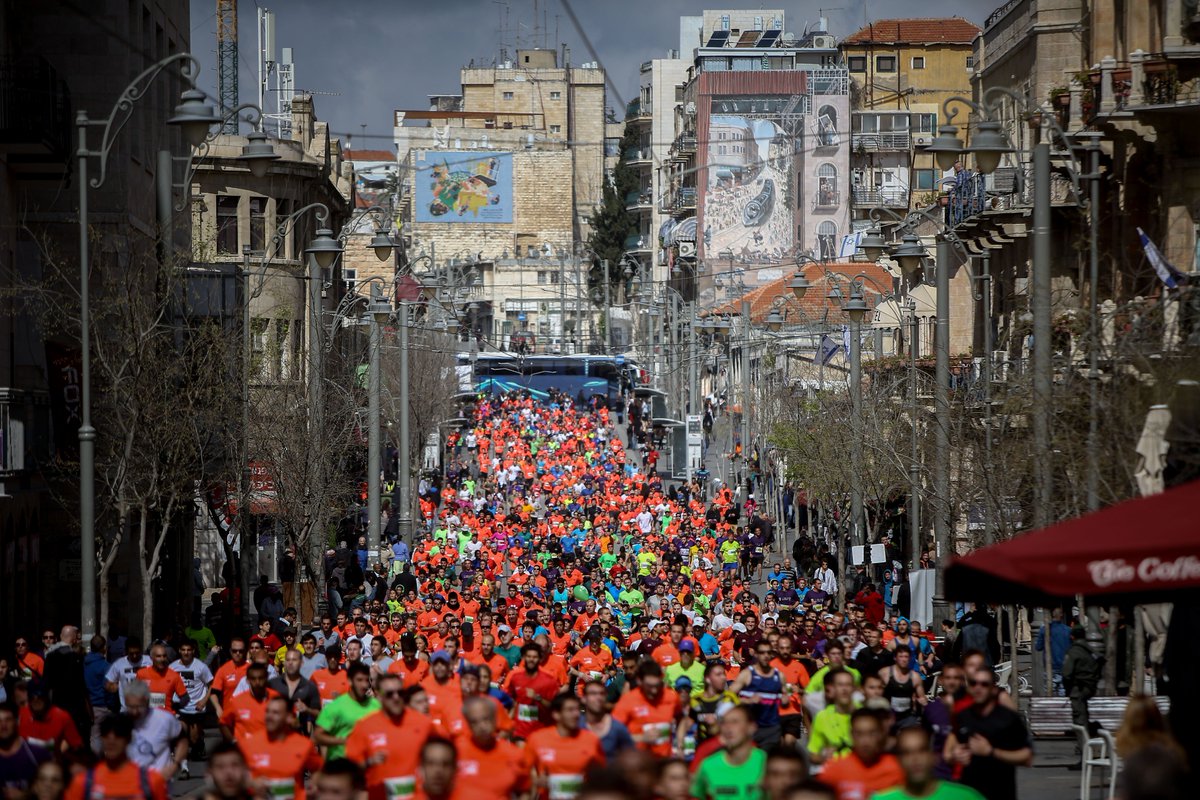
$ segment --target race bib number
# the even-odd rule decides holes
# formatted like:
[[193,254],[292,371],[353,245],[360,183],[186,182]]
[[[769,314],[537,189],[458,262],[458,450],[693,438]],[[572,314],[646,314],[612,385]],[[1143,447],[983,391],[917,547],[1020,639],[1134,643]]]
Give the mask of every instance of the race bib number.
[[264,783],[268,796],[272,800],[294,800],[295,796],[295,779],[285,778],[283,779],[265,779]]
[[409,800],[415,795],[415,776],[408,775],[384,779],[384,783],[385,795],[388,800]]
[[518,720],[524,722],[535,722],[539,720],[539,708],[535,705],[518,704]]
[[583,775],[549,775],[548,780],[549,800],[572,800],[580,793],[583,783]]
[[150,708],[167,708],[167,697],[166,693],[158,692],[150,692]]
[[656,745],[665,743],[669,740],[671,729],[671,723],[667,722],[661,722],[659,723],[650,723],[645,726],[643,730],[650,744]]

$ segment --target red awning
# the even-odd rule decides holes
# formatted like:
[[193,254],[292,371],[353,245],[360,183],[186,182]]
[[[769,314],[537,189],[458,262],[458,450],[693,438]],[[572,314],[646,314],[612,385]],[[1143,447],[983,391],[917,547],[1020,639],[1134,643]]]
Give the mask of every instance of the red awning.
[[1118,597],[1126,601],[1147,602],[1176,600],[1181,590],[1200,589],[1200,481],[1194,481],[1158,495],[1135,499],[952,559],[945,574],[947,595],[954,599],[987,602],[1021,602],[1039,604],[1076,595]]

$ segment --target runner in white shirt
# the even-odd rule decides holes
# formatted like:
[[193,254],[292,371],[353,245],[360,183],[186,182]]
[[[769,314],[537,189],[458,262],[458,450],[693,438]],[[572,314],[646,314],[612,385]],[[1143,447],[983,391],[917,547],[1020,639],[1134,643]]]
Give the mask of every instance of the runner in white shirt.
[[195,658],[196,646],[192,640],[184,640],[179,647],[179,658],[168,666],[180,675],[187,690],[189,699],[187,705],[179,711],[179,720],[185,727],[190,746],[188,754],[180,766],[180,776],[185,779],[189,776],[188,758],[203,760],[205,756],[205,748],[203,736],[203,718],[208,709],[208,703],[211,685],[214,677],[207,664]]
[[125,693],[128,686],[136,680],[137,671],[152,664],[151,659],[143,653],[141,641],[131,638],[126,641],[126,655],[112,664],[105,676],[105,687],[108,692],[119,694],[121,710],[126,711]]
[[133,734],[127,753],[130,760],[142,767],[158,771],[166,781],[170,782],[187,756],[188,742],[181,723],[169,712],[156,708],[150,708],[150,691],[144,682],[130,683],[125,692],[128,714],[133,721]]

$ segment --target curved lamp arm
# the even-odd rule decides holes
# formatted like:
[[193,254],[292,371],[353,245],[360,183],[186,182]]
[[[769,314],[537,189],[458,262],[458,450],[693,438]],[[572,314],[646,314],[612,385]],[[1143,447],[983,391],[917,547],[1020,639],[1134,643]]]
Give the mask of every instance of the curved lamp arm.
[[[254,127],[254,131],[261,131],[264,113],[256,103],[244,103],[225,114],[220,122],[188,156],[172,157],[172,161],[178,161],[187,163],[185,174],[179,183],[172,183],[172,187],[183,193],[183,198],[174,207],[175,213],[183,213],[188,206],[190,185],[198,167],[208,157],[211,144],[218,136],[222,135],[225,124],[237,119],[243,119]],[[249,112],[244,117],[240,116],[243,111]]]
[[128,121],[137,102],[142,99],[155,79],[168,67],[177,62],[182,62],[181,73],[188,86],[195,88],[195,80],[201,68],[199,60],[189,53],[177,53],[163,59],[145,70],[133,79],[122,91],[107,118],[100,120],[90,120],[84,110],[79,110],[76,115],[76,126],[80,128],[103,126],[104,130],[98,150],[90,150],[83,146],[82,140],[76,152],[77,157],[97,157],[99,161],[97,174],[87,182],[92,189],[99,188],[106,180],[107,159],[117,137]]
[[291,213],[278,224],[268,247],[264,249],[262,258],[257,269],[252,274],[259,279],[258,286],[247,296],[247,301],[257,298],[261,294],[265,281],[265,274],[273,253],[277,254],[295,221],[305,213],[311,210],[316,210],[316,218],[319,224],[327,224],[331,216],[328,208],[324,203],[313,202]]

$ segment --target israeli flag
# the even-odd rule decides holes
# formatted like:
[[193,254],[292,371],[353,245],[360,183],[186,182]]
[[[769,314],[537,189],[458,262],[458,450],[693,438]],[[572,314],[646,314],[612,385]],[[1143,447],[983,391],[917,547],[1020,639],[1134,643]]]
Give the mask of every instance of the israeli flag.
[[823,335],[819,346],[814,356],[813,361],[823,365],[828,363],[838,351],[839,347],[837,341],[828,335]]
[[1173,289],[1178,287],[1177,279],[1183,275],[1166,261],[1157,247],[1139,226],[1137,230],[1146,256],[1162,281],[1167,287]]

